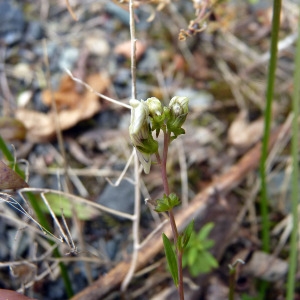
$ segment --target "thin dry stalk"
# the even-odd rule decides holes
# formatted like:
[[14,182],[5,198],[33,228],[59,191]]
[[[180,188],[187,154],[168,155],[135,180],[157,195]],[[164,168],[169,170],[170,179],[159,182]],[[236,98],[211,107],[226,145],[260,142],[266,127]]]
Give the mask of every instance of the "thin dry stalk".
[[23,193],[29,192],[38,193],[44,193],[42,194],[50,193],[63,196],[79,203],[82,203],[96,208],[100,210],[111,214],[117,216],[127,219],[132,220],[135,218],[130,214],[125,213],[114,210],[97,203],[87,200],[84,198],[71,194],[66,193],[61,191],[48,189],[36,188],[24,188],[18,191],[22,194],[23,199],[24,197]]
[[[121,291],[124,292],[127,288],[131,280],[136,269],[139,249],[139,229],[140,223],[139,225],[140,219],[140,182],[139,161],[137,156],[136,149],[134,149],[135,154],[134,159],[134,167],[135,189],[134,211],[133,228],[133,251],[131,260],[131,264],[129,268],[128,272],[123,281],[121,285]],[[132,94],[132,99],[136,99],[136,45],[135,30],[134,11],[133,0],[129,0],[130,24],[131,48],[131,60]]]
[[[0,192],[0,203],[3,201],[11,206],[16,210],[23,214],[26,218],[31,221],[36,225],[38,226],[38,227],[45,236],[47,234],[53,237],[57,241],[61,241],[60,239],[56,237],[51,233],[44,228],[33,218],[29,212],[27,212],[25,208],[17,201],[10,195],[6,193]],[[27,207],[28,205],[28,204],[25,198],[21,195],[26,205]],[[25,225],[26,226],[27,226],[26,222]]]
[[131,106],[127,104],[121,102],[106,96],[103,94],[97,92],[89,85],[80,79],[75,77],[71,72],[71,71],[65,68],[66,73],[76,82],[80,83],[81,84],[91,92],[97,95],[105,100],[106,100],[119,106],[122,106],[126,108],[131,109]]
[[118,186],[122,180],[124,178],[127,171],[135,154],[135,152],[133,149],[132,153],[129,158],[122,172],[116,182],[114,183],[108,178],[105,179],[113,186]]
[[55,225],[56,225],[59,230],[60,234],[61,234],[60,239],[62,241],[64,240],[69,247],[71,248],[71,245],[67,236],[59,222],[48,201],[46,198],[44,193],[41,193],[41,197],[43,200],[48,209],[53,220]]
[[74,21],[78,21],[78,19],[69,2],[69,0],[66,0],[66,5],[68,10],[70,14],[74,20]]

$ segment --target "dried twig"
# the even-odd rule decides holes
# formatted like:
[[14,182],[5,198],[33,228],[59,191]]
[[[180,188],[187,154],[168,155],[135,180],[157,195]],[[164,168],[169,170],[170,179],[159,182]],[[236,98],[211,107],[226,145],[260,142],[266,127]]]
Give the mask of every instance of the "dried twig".
[[[139,162],[135,148],[134,163],[135,190],[134,211],[134,217],[132,226],[133,234],[133,250],[130,268],[123,281],[120,289],[124,292],[127,288],[132,278],[136,268],[139,248],[139,243],[140,209],[140,181]],[[131,94],[132,99],[136,99],[136,45],[135,30],[134,11],[133,0],[129,0],[130,24],[131,46],[131,59],[132,95]]]
[[74,21],[78,21],[78,19],[71,6],[69,2],[69,0],[64,0],[66,1],[66,5],[68,10],[70,14],[74,20]]

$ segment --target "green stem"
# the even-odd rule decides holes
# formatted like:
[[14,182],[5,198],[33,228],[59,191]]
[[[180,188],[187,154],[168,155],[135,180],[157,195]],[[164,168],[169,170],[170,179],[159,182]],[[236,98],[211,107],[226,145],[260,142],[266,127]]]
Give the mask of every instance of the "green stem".
[[300,77],[300,18],[298,21],[298,36],[295,63],[294,79],[292,104],[293,110],[292,133],[291,147],[292,161],[292,193],[291,197],[292,205],[292,225],[293,225],[291,234],[290,243],[289,266],[287,285],[287,292],[286,299],[290,300],[294,299],[295,282],[297,267],[297,251],[298,221],[298,210],[297,212],[299,190],[298,185],[299,172],[298,169],[298,140],[299,134],[298,121],[299,111],[300,89],[299,85]]
[[[10,164],[10,168],[12,166],[12,162],[14,162],[14,157],[12,153],[10,151],[6,145],[6,144],[0,134],[0,149],[3,153],[3,154],[6,158]],[[25,179],[25,175],[23,171],[19,168],[18,164],[17,163],[14,167],[14,171],[22,178]]]
[[183,253],[182,251],[178,251],[177,255],[178,273],[178,288],[179,296],[181,300],[184,300],[184,293],[183,280],[182,263],[182,259]]
[[[177,258],[178,276],[178,291],[180,300],[184,300],[183,276],[182,267],[182,258],[183,252],[178,249],[177,245],[178,235],[178,231],[175,220],[172,208],[168,213],[170,221],[171,228],[173,233],[174,243],[176,251]],[[164,139],[163,154],[162,159],[160,159],[159,154],[156,155],[158,162],[160,162],[162,178],[163,181],[164,191],[165,194],[168,195],[170,194],[166,168],[168,151],[169,144],[170,138],[170,134],[164,131]]]
[[162,177],[164,189],[165,194],[168,195],[170,194],[168,180],[167,176],[167,172],[166,168],[168,151],[170,136],[168,133],[164,132],[164,142],[163,151],[163,155],[161,163],[161,167]]
[[266,99],[266,104],[264,120],[264,132],[262,148],[260,167],[261,187],[261,198],[260,205],[262,221],[262,247],[265,252],[270,252],[270,237],[269,230],[270,226],[268,210],[267,184],[266,175],[266,164],[268,152],[268,147],[270,132],[271,124],[272,108],[272,104],[274,93],[275,75],[277,60],[277,51],[278,37],[280,22],[281,0],[274,0],[273,5],[272,37],[271,42],[271,53],[268,76]]
[[234,300],[234,294],[235,286],[235,282],[236,270],[234,266],[230,271],[229,282],[229,298],[227,299],[232,300]]
[[[26,195],[37,217],[38,221],[42,227],[49,231],[51,230],[50,226],[45,217],[43,212],[38,204],[38,201],[33,193],[29,192],[26,192]],[[66,266],[61,262],[60,261],[59,265],[61,273],[64,283],[68,297],[71,298],[74,294],[72,289],[72,285],[69,277],[68,274]],[[14,158],[11,152],[10,152],[1,136],[0,137],[0,148],[4,155],[8,161],[14,161]],[[16,164],[15,170],[20,176],[24,177],[24,174],[22,170]],[[55,248],[53,252],[53,253],[56,258],[60,258],[61,256],[57,248]],[[54,242],[50,240],[48,240],[49,244],[53,246]]]

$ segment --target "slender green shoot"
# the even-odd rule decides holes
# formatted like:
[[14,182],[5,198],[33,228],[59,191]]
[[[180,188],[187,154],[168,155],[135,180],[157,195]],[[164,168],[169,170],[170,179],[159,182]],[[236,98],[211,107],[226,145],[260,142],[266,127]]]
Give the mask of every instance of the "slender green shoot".
[[278,37],[280,22],[281,0],[274,0],[273,5],[272,37],[271,39],[270,60],[268,74],[267,84],[266,99],[266,103],[264,121],[264,133],[263,137],[261,158],[260,165],[261,189],[261,194],[260,205],[262,221],[262,247],[263,251],[268,252],[270,251],[270,235],[269,230],[270,226],[268,210],[267,184],[266,173],[266,162],[268,154],[268,145],[269,141],[271,124],[272,108],[273,97],[274,93],[275,75],[276,68],[277,62],[277,51]]
[[296,276],[297,264],[297,247],[298,225],[298,210],[297,212],[299,190],[298,185],[299,172],[298,169],[298,142],[299,134],[298,121],[299,111],[300,89],[299,85],[300,77],[300,20],[298,20],[298,36],[296,53],[295,62],[294,81],[294,85],[292,103],[293,114],[292,131],[291,145],[292,165],[292,192],[291,196],[292,206],[292,219],[293,224],[290,243],[289,268],[287,286],[287,292],[286,299],[290,300],[294,299],[295,280]]
[[[261,189],[260,209],[261,213],[262,223],[262,250],[266,252],[270,252],[270,225],[268,207],[267,184],[266,164],[268,153],[268,148],[270,133],[272,113],[272,105],[274,93],[274,88],[276,76],[277,54],[278,37],[279,33],[280,25],[281,0],[274,0],[273,5],[273,13],[272,28],[271,37],[270,60],[269,65],[267,82],[266,101],[265,113],[264,118],[264,132],[262,144],[260,167]],[[266,284],[262,283],[260,287],[260,295],[264,296],[267,288]]]

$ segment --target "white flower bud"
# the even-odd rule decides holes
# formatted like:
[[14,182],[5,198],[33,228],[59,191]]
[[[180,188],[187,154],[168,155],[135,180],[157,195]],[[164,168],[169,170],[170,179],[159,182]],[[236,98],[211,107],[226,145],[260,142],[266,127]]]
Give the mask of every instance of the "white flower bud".
[[172,98],[169,104],[169,107],[172,112],[175,116],[178,116],[189,113],[188,112],[188,106],[189,100],[187,97],[181,96],[176,96]]
[[161,104],[160,100],[155,97],[151,97],[146,100],[147,106],[148,104],[149,112],[151,117],[161,116],[163,112],[162,104]]
[[131,99],[130,102],[131,107],[132,105],[131,118],[131,123],[129,128],[130,134],[138,134],[143,126],[148,125],[148,121],[149,111],[148,107],[143,100],[139,101],[135,99]]
[[154,140],[152,134],[149,123],[149,109],[144,100],[139,101],[134,99],[129,101],[132,107],[131,116],[131,123],[129,127],[129,132],[131,140],[134,146],[137,150],[137,154],[140,161],[143,166],[145,173],[148,174],[150,170],[151,162],[151,154],[158,152],[158,142]]

